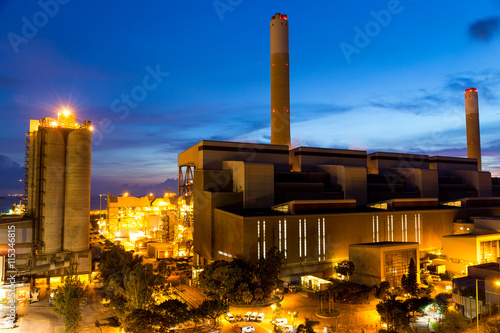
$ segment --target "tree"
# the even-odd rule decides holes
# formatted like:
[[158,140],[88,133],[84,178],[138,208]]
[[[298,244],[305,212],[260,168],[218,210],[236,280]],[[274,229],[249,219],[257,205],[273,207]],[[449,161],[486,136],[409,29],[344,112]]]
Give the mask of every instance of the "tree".
[[437,327],[437,332],[442,333],[457,333],[464,332],[466,327],[467,323],[465,319],[460,312],[453,311],[448,311],[443,318],[439,323]]
[[[114,245],[109,251],[104,252],[101,256],[101,261],[99,268],[104,284],[107,295],[112,299],[116,315],[124,327],[133,327],[133,324],[126,322],[131,319],[139,325],[139,320],[141,325],[147,325],[148,319],[148,315],[154,318],[157,316],[153,312],[157,310],[155,306],[155,296],[159,294],[164,294],[168,289],[167,279],[171,273],[165,262],[160,262],[155,269],[152,264],[142,264],[142,257],[135,256],[130,253],[125,251],[123,247]],[[136,312],[139,317],[136,320],[132,313],[137,310],[147,310],[143,312]]]
[[406,292],[407,292],[413,296],[416,296],[418,291],[417,276],[417,271],[415,261],[411,257],[410,262],[408,268],[408,273],[406,276],[406,287],[404,286]]
[[377,312],[378,312],[383,322],[387,324],[389,329],[392,329],[397,331],[402,330],[406,328],[408,324],[408,313],[409,311],[405,304],[401,301],[397,300],[395,295],[391,295],[391,296],[387,301],[379,302],[376,306]]
[[242,270],[236,263],[220,260],[218,260],[208,266],[200,273],[199,280],[200,286],[205,289],[209,296],[222,300],[230,298],[235,294],[235,289],[241,281],[242,274]]
[[78,277],[73,273],[76,272],[76,268],[71,268],[68,277],[65,277],[63,285],[58,287],[57,292],[53,299],[53,307],[52,311],[57,315],[64,318],[64,332],[67,333],[80,331],[80,326],[83,319],[81,312],[80,303],[85,299],[86,295],[87,289],[84,283],[78,279]]
[[205,308],[206,312],[205,314],[207,318],[211,319],[214,323],[213,327],[215,327],[218,323],[217,324],[217,319],[223,314],[228,312],[229,308],[229,306],[227,302],[217,299],[214,300],[210,299],[202,302],[199,307],[201,308]]
[[346,277],[347,281],[352,276],[355,270],[355,266],[353,262],[348,260],[343,260],[342,262],[338,263],[335,267],[335,269],[337,273],[342,275],[342,276]]
[[253,297],[252,293],[248,290],[246,290],[242,295],[242,301],[246,303],[246,304],[250,304],[252,302],[253,298]]
[[305,318],[305,322],[297,327],[297,333],[314,333],[314,326],[315,326],[319,325],[319,321],[315,321],[311,319],[307,318]]
[[378,298],[383,299],[385,299],[390,289],[390,285],[389,281],[382,281],[381,283],[376,286],[376,292],[375,296]]
[[280,252],[276,246],[272,246],[266,254],[266,257],[259,260],[259,264],[257,270],[257,277],[264,294],[264,298],[268,298],[273,290],[275,289],[279,281],[279,275],[283,266],[285,262],[285,257],[283,252]]

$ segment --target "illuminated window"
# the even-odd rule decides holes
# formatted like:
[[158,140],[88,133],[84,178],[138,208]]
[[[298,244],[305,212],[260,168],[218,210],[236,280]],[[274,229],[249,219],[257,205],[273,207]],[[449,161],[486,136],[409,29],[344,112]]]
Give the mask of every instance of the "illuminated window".
[[307,256],[307,241],[306,234],[307,222],[305,218],[304,221],[304,256]]
[[372,232],[373,230],[372,242],[379,242],[379,221],[378,216],[372,216]]
[[391,222],[391,241],[394,241],[394,222],[393,215],[390,216]]
[[265,220],[263,220],[263,229],[262,227],[263,233],[263,254],[262,254],[264,259],[266,259],[266,233]]
[[302,230],[301,232],[302,228],[302,222],[300,218],[299,221],[299,258],[303,257],[302,256]]
[[282,222],[283,221],[279,220],[279,250],[281,253],[282,249]]
[[372,216],[372,242],[375,242],[376,238],[375,231],[376,230],[375,227],[375,218],[376,217]]
[[257,249],[258,255],[258,260],[260,260],[260,240],[261,242],[260,237],[260,219],[257,224],[257,232],[258,240],[257,245],[258,243],[258,251]]
[[325,219],[324,217],[322,222],[323,224],[323,234],[322,238],[324,239],[322,239],[323,245],[323,260],[326,260],[326,248],[325,244],[326,246],[325,239]]
[[415,241],[419,243],[420,243],[421,238],[421,227],[420,214],[415,214]]
[[284,219],[284,243],[285,259],[287,256],[287,230],[286,219]]
[[317,225],[318,229],[318,261],[321,261],[321,254],[322,256],[321,249],[321,222],[319,217],[318,219]]
[[401,241],[403,242],[407,242],[407,215],[405,214],[403,215],[401,215],[402,237]]

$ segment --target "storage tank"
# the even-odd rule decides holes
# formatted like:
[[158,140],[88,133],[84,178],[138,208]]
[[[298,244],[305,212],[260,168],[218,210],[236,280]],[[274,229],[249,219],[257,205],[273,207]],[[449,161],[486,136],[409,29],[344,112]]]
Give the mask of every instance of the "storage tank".
[[40,147],[40,154],[43,161],[41,185],[40,189],[42,198],[43,205],[40,205],[41,213],[41,221],[42,225],[41,238],[43,245],[42,249],[44,253],[55,253],[61,251],[62,245],[64,206],[65,161],[65,142],[63,133],[64,129],[56,128],[46,127],[40,129],[38,134],[42,143]]
[[64,237],[63,246],[64,250],[74,252],[88,250],[89,246],[90,200],[91,156],[91,132],[89,128],[84,128],[72,130],[68,133],[66,151],[66,173],[65,196],[64,223]]

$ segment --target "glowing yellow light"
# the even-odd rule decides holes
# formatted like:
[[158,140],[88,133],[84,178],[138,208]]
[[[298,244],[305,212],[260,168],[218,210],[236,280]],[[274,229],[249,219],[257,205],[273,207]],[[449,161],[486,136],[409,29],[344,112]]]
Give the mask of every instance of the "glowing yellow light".
[[65,117],[69,116],[71,112],[67,109],[64,109],[62,112]]
[[59,124],[55,121],[54,120],[51,124],[51,126],[57,127],[58,125]]
[[154,194],[150,193],[149,192],[149,196],[152,196]]
[[127,192],[126,192],[124,193],[124,197],[126,197],[130,194]]
[[91,125],[89,128],[90,131],[93,131],[93,127]]
[[500,281],[496,281],[495,284],[498,286],[500,286]]

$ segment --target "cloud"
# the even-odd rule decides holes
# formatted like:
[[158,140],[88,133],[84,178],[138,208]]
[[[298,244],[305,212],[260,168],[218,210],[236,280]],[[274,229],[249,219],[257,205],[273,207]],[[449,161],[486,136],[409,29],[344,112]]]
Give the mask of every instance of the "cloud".
[[22,180],[24,177],[24,168],[19,164],[8,157],[4,155],[0,155],[0,195],[3,195],[17,193],[22,193],[23,189],[23,185]]
[[481,20],[475,22],[469,26],[469,33],[471,38],[477,40],[481,41],[486,42],[492,39],[494,35],[498,30],[500,26],[500,17],[495,16]]

